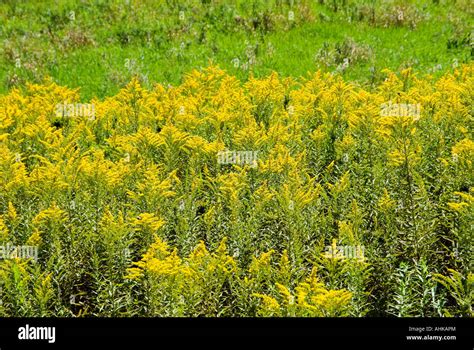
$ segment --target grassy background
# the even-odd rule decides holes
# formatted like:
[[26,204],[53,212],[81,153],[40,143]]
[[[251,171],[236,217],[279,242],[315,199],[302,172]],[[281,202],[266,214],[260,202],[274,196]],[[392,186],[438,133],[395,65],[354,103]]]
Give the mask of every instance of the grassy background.
[[422,74],[441,74],[459,64],[472,60],[473,10],[469,0],[391,1],[344,0],[216,1],[140,1],[126,0],[104,1],[8,1],[0,3],[1,39],[3,44],[0,51],[0,92],[4,93],[15,86],[22,86],[27,82],[41,82],[49,75],[59,84],[81,89],[81,96],[86,99],[113,95],[134,76],[138,76],[145,86],[150,87],[154,82],[177,85],[185,74],[192,69],[206,66],[213,62],[244,81],[252,74],[263,77],[273,70],[284,76],[300,76],[317,69],[340,73],[369,87],[383,79],[382,68],[396,70],[412,67]]

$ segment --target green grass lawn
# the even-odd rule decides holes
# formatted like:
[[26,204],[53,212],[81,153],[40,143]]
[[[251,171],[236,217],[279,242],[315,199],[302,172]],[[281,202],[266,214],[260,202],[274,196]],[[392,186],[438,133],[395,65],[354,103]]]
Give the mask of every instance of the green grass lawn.
[[362,84],[373,84],[383,78],[382,69],[387,68],[394,70],[412,67],[421,74],[427,73],[437,75],[472,59],[473,10],[468,1],[351,1],[347,0],[243,1],[135,1],[131,0],[97,1],[4,1],[0,6],[1,33],[0,72],[0,92],[4,93],[14,86],[21,86],[28,82],[41,82],[48,76],[61,85],[80,88],[83,99],[113,95],[136,74],[147,88],[157,82],[165,84],[179,84],[185,72],[214,63],[245,81],[249,75],[264,76],[273,70],[284,76],[303,76],[318,69],[339,73]]

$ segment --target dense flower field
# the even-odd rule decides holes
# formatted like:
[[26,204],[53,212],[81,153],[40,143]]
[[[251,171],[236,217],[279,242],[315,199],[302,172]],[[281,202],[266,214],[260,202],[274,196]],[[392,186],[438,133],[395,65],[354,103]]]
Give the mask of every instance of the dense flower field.
[[[275,74],[243,83],[216,67],[190,72],[179,87],[157,85],[149,92],[134,79],[115,96],[80,104],[79,92],[54,84],[30,85],[23,91],[14,89],[0,98],[0,316],[388,316],[472,316],[473,281],[472,254],[474,207],[474,154],[473,127],[474,63],[438,78],[419,77],[409,68],[398,75],[386,70],[386,80],[370,92],[337,76],[318,72],[306,80],[281,79]],[[418,106],[401,113],[387,113],[386,105]]]

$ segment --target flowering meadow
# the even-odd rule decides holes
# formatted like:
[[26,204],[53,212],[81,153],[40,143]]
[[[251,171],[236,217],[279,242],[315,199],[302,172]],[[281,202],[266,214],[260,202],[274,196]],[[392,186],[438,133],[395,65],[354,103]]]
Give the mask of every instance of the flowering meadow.
[[[398,74],[384,69],[384,79],[371,90],[336,75],[318,71],[305,78],[280,77],[277,73],[242,81],[216,66],[190,71],[178,86],[156,84],[148,90],[135,78],[114,96],[81,101],[79,90],[67,88],[50,81],[13,89],[0,96],[0,276],[0,316],[394,316],[473,316],[472,248],[474,228],[474,147],[473,132],[474,64],[470,63],[436,78],[407,68]],[[21,256],[19,247],[37,247],[35,256]],[[403,105],[413,106],[393,114],[386,106]]]

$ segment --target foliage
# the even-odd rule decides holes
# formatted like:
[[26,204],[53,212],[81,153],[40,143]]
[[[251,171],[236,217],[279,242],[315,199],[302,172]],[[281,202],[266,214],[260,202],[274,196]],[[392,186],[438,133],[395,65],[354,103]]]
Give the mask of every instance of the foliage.
[[[472,315],[472,223],[474,203],[472,118],[474,67],[471,63],[437,79],[407,69],[398,74],[384,70],[385,79],[371,92],[338,76],[318,71],[307,79],[282,78],[276,73],[242,82],[215,66],[189,72],[178,87],[158,85],[146,90],[136,78],[114,96],[89,101],[95,106],[95,116],[57,114],[57,104],[80,102],[79,92],[53,83],[28,85],[24,90],[15,88],[0,97],[0,222],[0,244],[38,246],[38,260],[0,259],[2,316],[83,316],[335,316],[394,315],[407,316]],[[258,151],[257,164],[218,164],[217,152],[225,150]],[[382,116],[379,110],[386,102],[420,104],[421,116]],[[325,254],[324,250],[330,246],[365,247],[363,256],[353,257]]]

